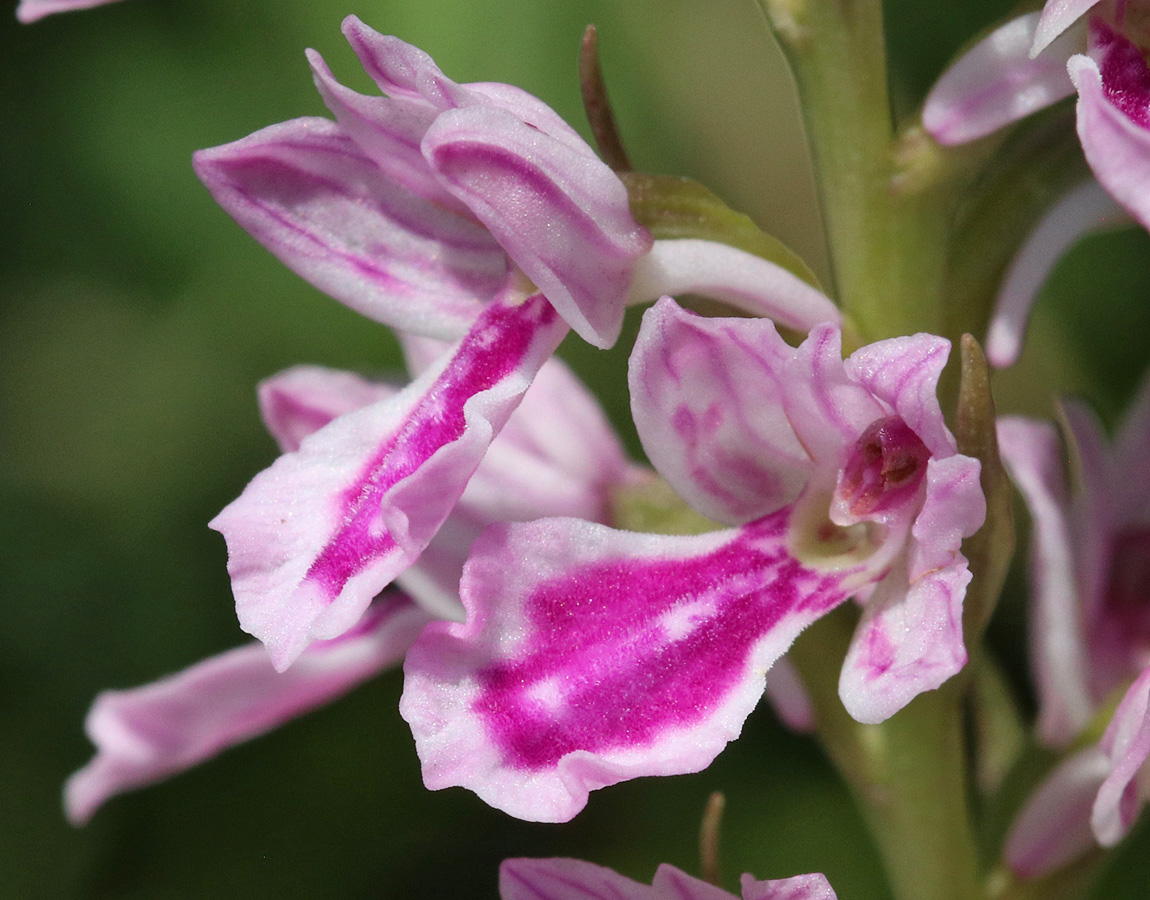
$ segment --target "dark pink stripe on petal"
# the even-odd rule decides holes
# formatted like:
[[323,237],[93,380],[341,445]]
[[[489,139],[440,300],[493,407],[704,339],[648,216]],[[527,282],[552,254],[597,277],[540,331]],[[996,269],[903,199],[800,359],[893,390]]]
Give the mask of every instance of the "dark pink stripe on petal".
[[589,790],[641,775],[685,773],[704,768],[738,732],[763,693],[766,672],[804,627],[842,602],[854,587],[844,587],[848,573],[818,573],[801,565],[786,552],[789,508],[737,530],[694,537],[668,537],[620,532],[572,519],[556,519],[515,526],[494,525],[477,541],[461,587],[469,617],[466,625],[437,624],[429,628],[408,657],[407,682],[400,712],[412,724],[428,787],[467,786],[491,804],[524,819],[565,821],[585,805]]

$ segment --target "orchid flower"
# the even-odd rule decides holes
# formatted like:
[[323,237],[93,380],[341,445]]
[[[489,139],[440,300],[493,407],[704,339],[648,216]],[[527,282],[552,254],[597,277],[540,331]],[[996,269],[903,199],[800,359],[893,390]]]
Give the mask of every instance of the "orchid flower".
[[1033,536],[1031,546],[1032,617],[1031,654],[1039,703],[1038,736],[1047,744],[1064,747],[1082,734],[1118,694],[1125,691],[1101,740],[1065,760],[1028,802],[1013,829],[1006,858],[1019,872],[1038,875],[1066,863],[1095,842],[1111,847],[1128,831],[1145,797],[1137,777],[1150,752],[1150,725],[1145,720],[1150,684],[1150,620],[1146,612],[1150,589],[1147,549],[1150,545],[1150,382],[1147,378],[1111,446],[1089,408],[1071,399],[1062,403],[1068,440],[1078,465],[1077,489],[1071,492],[1062,464],[1064,454],[1056,430],[1048,423],[1010,417],[999,420],[999,439],[1003,458],[1031,511]]
[[[500,900],[604,900],[611,897],[620,900],[733,900],[732,895],[709,883],[692,877],[672,866],[664,864],[659,867],[650,886],[641,884],[603,867],[579,860],[557,858],[553,859],[508,859],[500,867]],[[836,894],[822,874],[803,875],[780,880],[758,881],[747,873],[741,878],[742,900],[836,900]]]
[[[609,492],[643,475],[627,462],[621,446],[593,397],[558,359],[546,362],[523,402],[492,446],[448,520],[420,559],[401,579],[410,597],[392,589],[378,596],[350,630],[331,640],[312,643],[288,672],[277,672],[258,641],[207,659],[156,683],[129,690],[104,692],[96,699],[85,726],[98,751],[93,760],[70,779],[64,796],[69,820],[81,825],[111,796],[167,778],[334,699],[401,660],[423,626],[436,618],[463,619],[457,584],[470,543],[488,523],[501,520],[527,520],[546,515],[574,515],[594,521],[610,522]],[[291,453],[328,422],[398,393],[398,389],[351,374],[313,367],[297,367],[261,383],[258,396],[264,421],[284,451]],[[409,342],[418,369],[423,346]]]
[[540,367],[571,327],[596,346],[610,346],[619,334],[625,302],[637,301],[632,282],[653,298],[665,290],[699,290],[802,329],[838,313],[823,294],[773,264],[731,247],[698,240],[667,241],[654,251],[650,234],[631,217],[626,187],[571,128],[539,100],[507,84],[460,85],[446,78],[424,52],[348,17],[343,29],[365,69],[388,96],[363,96],[340,85],[317,54],[309,54],[317,86],[337,121],[307,117],[275,125],[235,143],[196,154],[195,168],[221,206],[290,267],[326,292],[372,318],[415,334],[462,339],[454,352],[401,393],[333,422],[261,475],[212,524],[225,535],[241,626],[267,644],[277,668],[286,668],[312,640],[332,639],[355,624],[375,595],[414,563],[448,515],[482,457]]
[[16,17],[21,23],[29,24],[49,15],[85,9],[107,4],[115,0],[21,0],[16,11]]
[[737,733],[762,694],[766,673],[803,628],[854,595],[866,598],[864,613],[843,667],[839,691],[849,712],[862,722],[882,722],[922,691],[936,688],[965,664],[961,606],[970,574],[959,544],[981,526],[986,513],[977,460],[958,454],[934,393],[950,344],[926,334],[865,346],[843,361],[837,326],[818,326],[797,350],[786,345],[767,319],[699,319],[666,298],[646,313],[631,361],[632,408],[641,439],[653,464],[687,502],[706,517],[735,527],[688,537],[629,533],[571,518],[489,527],[475,544],[460,586],[467,622],[431,624],[407,655],[401,714],[411,724],[428,788],[465,785],[489,803],[521,818],[564,822],[584,807],[590,790],[642,775],[686,773],[703,769]]

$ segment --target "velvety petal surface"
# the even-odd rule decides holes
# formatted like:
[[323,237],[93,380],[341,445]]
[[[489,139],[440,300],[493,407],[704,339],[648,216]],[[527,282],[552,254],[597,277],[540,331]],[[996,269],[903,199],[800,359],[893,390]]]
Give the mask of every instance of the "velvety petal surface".
[[86,731],[97,747],[96,757],[67,781],[64,804],[70,822],[83,825],[109,797],[165,779],[212,757],[227,748],[257,736],[338,697],[366,679],[399,662],[430,616],[402,595],[394,594],[376,602],[354,629],[334,640],[313,644],[287,673],[276,673],[262,645],[254,643],[215,656],[153,684],[129,690],[104,692],[97,698],[86,720]]
[[243,494],[210,523],[228,540],[229,566],[241,626],[264,642],[277,668],[286,669],[311,640],[335,637],[353,625],[376,594],[415,561],[452,510],[493,439],[517,405],[537,370],[555,349],[567,328],[539,294],[517,304],[512,298],[489,306],[453,354],[393,397],[340,417],[303,441],[298,452],[286,454],[249,484]]
[[16,17],[21,23],[29,24],[51,14],[74,11],[106,4],[114,0],[21,0],[17,8]]
[[356,310],[386,325],[439,337],[459,338],[507,278],[507,259],[498,244],[482,226],[415,195],[388,178],[340,126],[325,119],[305,118],[273,125],[239,141],[194,154],[195,170],[216,200],[239,224],[290,268],[320,289]]
[[981,138],[1072,93],[1073,88],[1065,68],[1066,59],[1076,49],[1069,36],[1034,59],[1030,54],[1040,13],[1034,12],[1009,21],[995,30],[963,55],[944,72],[927,97],[923,111],[923,126],[942,145],[957,145]]
[[1031,50],[1032,55],[1039,54],[1056,39],[1065,32],[1088,11],[1100,1],[1098,0],[1047,0],[1041,12],[1040,19],[1035,29],[1034,40]]
[[785,327],[804,332],[822,322],[841,322],[841,312],[823,293],[785,269],[760,257],[721,243],[696,239],[656,240],[649,253],[637,260],[631,291],[631,303],[645,303],[664,295],[693,293],[719,300],[757,316],[769,318]]
[[997,430],[1000,453],[1012,480],[1023,495],[1031,515],[1030,570],[1032,602],[1030,608],[1030,656],[1039,701],[1038,736],[1047,745],[1062,746],[1074,738],[1089,722],[1094,712],[1089,689],[1086,652],[1074,559],[1074,546],[1069,526],[1070,509],[1063,463],[1063,449],[1054,428],[1048,423],[1014,417],[1004,417],[998,420]]
[[342,415],[394,396],[400,388],[369,380],[352,373],[315,366],[296,366],[261,382],[257,390],[261,416],[267,428],[283,452],[295,452],[305,438]]
[[735,737],[762,694],[766,672],[804,627],[840,603],[857,585],[847,583],[853,572],[819,573],[797,563],[785,549],[789,509],[738,529],[691,537],[671,537],[623,532],[568,518],[490,527],[476,543],[461,586],[468,622],[430,625],[407,657],[401,713],[411,725],[428,787],[466,786],[495,807],[531,821],[567,821],[586,804],[588,791],[641,775],[674,774],[701,770]]
[[1139,776],[1150,754],[1150,668],[1146,668],[1133,683],[1119,704],[1100,744],[1110,764],[1110,769],[1099,789],[1091,814],[1091,825],[1098,842],[1105,847],[1113,847],[1129,832],[1146,799],[1139,781]]
[[1060,259],[1082,237],[1105,228],[1120,227],[1133,221],[1123,208],[1094,180],[1090,179],[1065,194],[1047,211],[1013,258],[1005,274],[997,296],[987,333],[986,354],[992,365],[1001,368],[1013,365],[1020,356],[1033,303]]
[[651,249],[652,237],[631,216],[626,187],[604,163],[526,124],[509,111],[494,107],[473,106],[440,114],[423,139],[423,154],[442,184],[471,210],[579,335],[598,347],[610,347],[618,337],[634,261]]
[[657,900],[657,895],[651,886],[640,884],[607,868],[579,860],[562,858],[542,859],[523,859],[506,859],[500,867],[499,886],[501,900],[609,900]]
[[1027,801],[1011,826],[1004,849],[1004,860],[1014,873],[1023,878],[1041,877],[1071,862],[1096,844],[1090,825],[1091,810],[1100,786],[1110,769],[1110,762],[1097,745],[1092,745],[1066,759],[1054,770]]
[[741,876],[742,900],[837,900],[837,895],[823,874],[800,875],[785,879],[758,881],[748,874]]
[[771,320],[710,318],[693,315],[666,297],[646,312],[630,359],[629,380],[633,417],[646,453],[655,467],[693,508],[716,521],[737,525],[765,515],[796,499],[813,466],[794,433],[782,405],[780,380],[794,351],[777,334]]

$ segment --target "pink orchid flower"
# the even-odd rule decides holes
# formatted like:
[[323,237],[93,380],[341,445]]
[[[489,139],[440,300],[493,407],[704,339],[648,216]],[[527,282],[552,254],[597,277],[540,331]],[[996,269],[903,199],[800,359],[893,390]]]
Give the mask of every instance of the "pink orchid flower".
[[598,347],[616,340],[626,303],[653,299],[665,291],[700,291],[801,329],[838,313],[821,293],[777,266],[731,247],[700,240],[656,242],[632,218],[625,186],[568,125],[539,100],[507,84],[455,84],[422,51],[348,17],[343,29],[364,68],[387,96],[363,96],[339,84],[317,54],[309,54],[317,86],[337,121],[310,117],[274,125],[235,143],[196,154],[195,168],[218,202],[247,230],[301,276],[363,314],[412,333],[461,341],[404,391],[334,421],[262,474],[212,524],[225,535],[241,625],[266,644],[278,669],[290,665],[312,640],[330,640],[355,624],[378,592],[412,565],[444,522],[493,439],[570,326]]
[[1147,5],[1145,0],[1048,0],[1043,9],[1011,20],[988,35],[947,70],[929,94],[923,110],[923,126],[940,144],[951,145],[975,140],[1078,91],[1077,128],[1086,159],[1104,192],[1088,187],[1072,193],[1050,213],[1043,235],[1037,235],[1015,263],[1014,281],[1003,285],[987,345],[988,356],[994,365],[1010,365],[1017,359],[1027,315],[1042,282],[1060,254],[1087,230],[1136,222],[1150,228],[1150,73],[1144,56],[1150,37],[1145,28]]
[[[620,900],[734,900],[732,895],[709,883],[692,877],[672,866],[664,864],[658,868],[651,885],[645,885],[620,875],[609,869],[579,860],[556,858],[552,859],[508,859],[501,865],[499,883],[501,900],[604,900],[611,897]],[[741,880],[741,900],[836,900],[836,894],[822,874],[803,875],[780,880],[760,881],[745,873]]]
[[[156,683],[129,690],[104,692],[96,699],[85,726],[98,751],[93,760],[69,780],[64,797],[68,818],[81,825],[111,796],[162,780],[333,700],[365,680],[399,663],[423,626],[435,618],[463,619],[463,608],[458,597],[459,578],[471,541],[490,522],[562,514],[608,523],[610,490],[643,475],[630,464],[595,399],[559,360],[544,364],[530,391],[480,465],[451,515],[420,559],[400,580],[407,594],[391,589],[379,595],[350,630],[331,640],[312,643],[287,672],[276,672],[264,647],[255,642],[207,659]],[[264,421],[284,451],[291,453],[330,421],[378,402],[399,389],[351,374],[313,367],[298,367],[261,383],[259,397]],[[427,355],[425,345],[410,343],[411,356]]]
[[1150,722],[1145,715],[1150,686],[1150,619],[1147,615],[1150,581],[1150,382],[1147,378],[1111,445],[1090,409],[1071,399],[1062,403],[1068,438],[1077,464],[1077,489],[1071,492],[1063,466],[1065,452],[1052,424],[1007,416],[998,423],[1002,456],[1031,513],[1033,533],[1031,544],[1032,619],[1031,656],[1039,702],[1038,737],[1051,746],[1064,747],[1080,735],[1114,696],[1125,690],[1101,741],[1065,759],[1027,804],[1015,824],[1007,848],[1007,861],[1023,875],[1043,874],[1065,864],[1095,842],[1112,847],[1129,829],[1147,795],[1138,776],[1150,752]]
[[735,527],[688,537],[628,533],[569,517],[490,527],[475,543],[460,586],[467,623],[434,623],[407,655],[401,713],[412,727],[428,788],[463,785],[500,809],[527,820],[566,821],[587,804],[588,791],[638,776],[699,771],[735,736],[762,695],[765,675],[802,629],[853,595],[866,597],[864,613],[843,668],[839,691],[849,712],[862,722],[882,722],[922,691],[936,688],[965,664],[961,607],[970,574],[959,544],[981,526],[985,513],[977,460],[958,454],[934,394],[949,342],[925,334],[879,342],[842,359],[837,326],[818,326],[798,349],[787,346],[767,319],[705,319],[686,313],[667,297],[646,313],[631,361],[632,408],[641,439],[653,464],[686,501],[707,517]]
[[29,24],[49,15],[85,9],[107,4],[115,0],[21,0],[16,11],[17,20],[25,24]]

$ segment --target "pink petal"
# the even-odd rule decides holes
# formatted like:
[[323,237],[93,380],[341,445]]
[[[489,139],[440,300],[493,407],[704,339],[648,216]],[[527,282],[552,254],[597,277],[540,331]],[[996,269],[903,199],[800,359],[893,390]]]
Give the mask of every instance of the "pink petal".
[[986,351],[989,361],[996,367],[1003,368],[1014,364],[1020,356],[1031,309],[1041,289],[1062,256],[1084,236],[1107,227],[1119,227],[1133,221],[1126,213],[1095,180],[1089,179],[1064,195],[1047,211],[1013,258],[1002,280],[987,333]]
[[732,895],[722,889],[702,880],[695,878],[668,864],[663,864],[658,867],[652,882],[653,896],[660,899],[678,900],[733,900]]
[[837,896],[824,876],[820,874],[801,875],[779,880],[755,881],[751,875],[745,873],[741,879],[741,883],[743,900],[837,900]]
[[317,643],[310,647],[287,674],[275,672],[263,647],[256,642],[215,656],[155,683],[130,690],[102,692],[86,719],[86,731],[98,749],[92,761],[69,778],[64,792],[68,821],[81,826],[112,796],[160,781],[331,701],[400,660],[430,616],[399,594],[378,601],[351,632],[331,641]]
[[785,327],[804,332],[822,322],[841,323],[841,312],[824,294],[784,268],[757,256],[717,242],[693,239],[657,240],[649,253],[637,262],[631,290],[631,303],[648,302],[663,295],[698,294],[722,301],[757,316],[767,317]]
[[631,357],[629,379],[634,420],[649,459],[684,499],[707,517],[720,522],[743,523],[774,511],[797,498],[811,471],[811,462],[792,430],[781,402],[780,378],[794,351],[778,336],[770,319],[706,319],[683,310],[668,297],[647,311]]
[[820,573],[805,568],[786,553],[788,510],[739,529],[686,538],[621,532],[573,519],[550,519],[527,524],[491,526],[476,543],[461,586],[468,617],[467,624],[433,623],[408,655],[401,713],[411,725],[429,789],[463,785],[497,808],[532,821],[567,821],[587,803],[588,791],[641,775],[685,773],[703,769],[734,736],[763,693],[765,673],[805,626],[840,603],[855,587],[856,570]]
[[817,725],[813,704],[796,668],[787,656],[783,656],[775,662],[767,678],[765,696],[779,718],[789,729],[798,733],[812,733]]
[[959,551],[962,539],[975,533],[985,519],[985,502],[979,482],[980,463],[968,457],[958,455],[928,461],[925,500],[911,531],[912,539],[904,566],[897,563],[868,599],[841,672],[839,692],[847,711],[858,721],[871,724],[884,721],[925,690],[933,690],[957,673],[967,661],[962,628],[962,609],[966,588],[972,578],[966,560]]
[[1004,860],[1015,874],[1023,878],[1039,878],[1070,863],[1093,846],[1095,842],[1090,826],[1091,809],[1100,785],[1109,770],[1110,764],[1106,756],[1095,744],[1062,761],[1027,801],[1011,827],[1004,848]]
[[114,0],[21,0],[17,8],[16,17],[21,23],[30,24],[48,15],[90,8],[106,4]]
[[1031,51],[1032,56],[1040,53],[1100,1],[1098,0],[1047,0],[1041,14],[1040,20],[1035,30],[1034,41]]
[[469,92],[446,77],[426,52],[393,36],[385,36],[371,29],[355,16],[345,17],[341,29],[364,69],[382,91],[389,96],[409,99],[424,103],[439,111],[473,102]]
[[1074,546],[1069,527],[1069,499],[1067,495],[1061,443],[1052,425],[1011,416],[999,419],[997,427],[999,449],[1010,476],[1023,495],[1031,515],[1030,570],[1032,596],[1030,630],[1030,656],[1039,700],[1038,735],[1045,744],[1056,746],[1068,744],[1090,721],[1094,705],[1089,693],[1086,652],[1074,559]]
[[490,305],[451,357],[393,397],[339,418],[304,441],[298,452],[286,454],[259,476],[210,525],[224,534],[229,546],[229,565],[241,626],[264,642],[277,668],[285,669],[313,639],[333,638],[354,624],[378,592],[418,558],[456,503],[491,442],[518,403],[532,378],[567,330],[543,298],[537,295],[516,306],[514,299]]
[[955,442],[947,428],[937,396],[937,382],[949,356],[950,344],[946,339],[927,334],[917,334],[912,336],[894,338],[870,344],[854,352],[844,364],[845,373],[897,413],[920,438],[935,457],[944,457],[955,453]]
[[[1090,57],[1079,55],[1070,58],[1068,69],[1079,96],[1077,111],[1077,130],[1087,161],[1098,180],[1110,195],[1129,211],[1145,228],[1150,226],[1150,119],[1133,120],[1112,102],[1103,86],[1109,72],[1108,61],[1115,61],[1112,53],[1102,64],[1102,69]],[[1128,95],[1131,103],[1143,107],[1150,101],[1146,83],[1130,81],[1111,85],[1111,89]]]
[[1112,767],[1098,791],[1091,815],[1091,826],[1099,844],[1105,847],[1115,846],[1130,830],[1146,799],[1139,782],[1140,773],[1150,753],[1150,668],[1146,668],[1133,683],[1119,704],[1100,744]]
[[604,163],[525,124],[507,110],[474,106],[441,114],[424,137],[423,154],[445,187],[471,210],[579,335],[600,348],[612,345],[619,334],[633,263],[651,248],[652,238],[631,216],[626,187]]
[[1120,502],[1116,515],[1120,522],[1136,522],[1144,517],[1150,506],[1150,372],[1143,379],[1137,394],[1127,410],[1115,442],[1113,457],[1114,461],[1114,472],[1118,473],[1123,489],[1118,498]]
[[295,452],[305,438],[342,415],[394,396],[400,389],[350,373],[314,366],[296,366],[261,382],[257,390],[261,416],[267,429],[284,452]]
[[924,129],[942,145],[956,145],[976,140],[1070,95],[1074,89],[1065,70],[1065,61],[1074,50],[1073,37],[1069,36],[1038,58],[1032,58],[1030,52],[1039,18],[1036,12],[1014,19],[999,27],[962,56],[944,72],[927,97],[923,111]]
[[440,337],[459,337],[506,281],[507,257],[482,227],[405,191],[387,178],[339,126],[324,119],[299,119],[271,126],[235,143],[195,153],[195,169],[218,203],[283,262],[314,285],[359,312],[391,326]]

